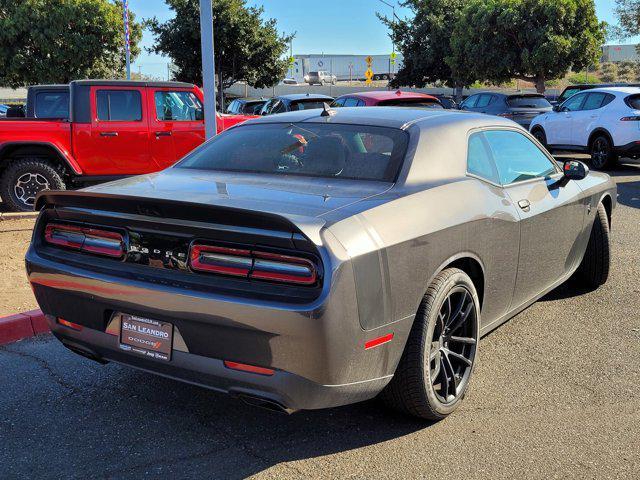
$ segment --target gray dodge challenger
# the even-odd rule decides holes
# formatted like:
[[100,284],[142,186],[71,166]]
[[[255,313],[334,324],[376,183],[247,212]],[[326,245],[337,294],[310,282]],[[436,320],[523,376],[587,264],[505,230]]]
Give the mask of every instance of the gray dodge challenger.
[[36,202],[40,212],[26,260],[29,281],[55,336],[72,351],[99,362],[116,362],[237,396],[250,403],[285,412],[343,405],[379,396],[389,406],[421,418],[442,419],[456,409],[467,391],[483,336],[568,279],[594,288],[607,281],[610,259],[609,229],[616,202],[616,184],[606,175],[573,160],[560,166],[528,132],[509,120],[479,114],[386,107],[330,109],[326,107],[254,119],[224,132],[164,171],[75,191],[41,193]]

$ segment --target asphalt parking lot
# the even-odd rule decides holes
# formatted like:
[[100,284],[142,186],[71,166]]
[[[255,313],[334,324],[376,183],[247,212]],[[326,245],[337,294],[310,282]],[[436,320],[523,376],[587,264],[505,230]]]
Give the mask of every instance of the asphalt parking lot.
[[294,478],[602,478],[638,478],[640,468],[640,164],[624,164],[615,174],[619,190],[619,205],[613,221],[613,264],[608,284],[590,293],[565,284],[483,339],[479,347],[480,361],[463,407],[445,421],[432,424],[388,412],[375,401],[329,410],[297,413],[290,416],[265,411],[203,389],[110,364],[103,367],[71,353],[48,335],[0,347],[0,478]]

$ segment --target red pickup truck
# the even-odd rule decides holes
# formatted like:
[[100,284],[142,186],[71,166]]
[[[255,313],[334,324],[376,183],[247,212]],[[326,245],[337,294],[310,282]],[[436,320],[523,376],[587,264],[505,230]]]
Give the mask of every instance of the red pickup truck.
[[[42,86],[29,92],[26,118],[4,118],[0,120],[0,196],[9,209],[19,211],[32,210],[36,194],[43,189],[62,189],[105,181],[125,176],[154,172],[168,167],[205,140],[201,89],[191,84],[176,82],[156,82],[81,80],[72,82],[67,86]],[[218,132],[252,117],[244,115],[217,115]]]

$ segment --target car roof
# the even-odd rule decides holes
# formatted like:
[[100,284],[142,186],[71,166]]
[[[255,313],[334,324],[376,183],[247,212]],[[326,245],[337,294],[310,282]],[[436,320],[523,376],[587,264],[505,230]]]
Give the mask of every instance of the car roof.
[[616,94],[640,94],[640,87],[600,87],[598,88],[588,89],[589,93],[600,92]]
[[195,86],[189,83],[173,81],[147,81],[125,80],[92,79],[85,80],[74,80],[70,84],[90,86],[117,86],[144,87],[167,88],[192,88]]
[[407,128],[411,125],[421,125],[447,123],[469,122],[476,123],[480,126],[495,125],[502,125],[515,126],[514,122],[500,117],[454,110],[438,109],[425,109],[402,107],[343,107],[330,110],[332,114],[323,116],[323,109],[314,109],[295,111],[260,117],[246,121],[242,125],[284,123],[299,123],[303,122],[316,123],[327,123],[380,126],[394,128]]
[[292,101],[310,99],[321,99],[332,100],[334,98],[326,95],[318,94],[309,93],[311,94],[294,94],[280,95],[274,98],[287,100]]
[[410,92],[398,90],[395,91],[382,90],[378,91],[365,91],[342,95],[341,97],[355,97],[363,99],[368,99],[380,101],[400,99],[414,99],[418,98],[423,99],[438,99],[435,96],[418,92]]

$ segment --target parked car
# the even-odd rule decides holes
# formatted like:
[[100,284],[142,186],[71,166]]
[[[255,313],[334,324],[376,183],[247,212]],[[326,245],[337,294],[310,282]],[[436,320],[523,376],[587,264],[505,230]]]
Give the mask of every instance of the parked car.
[[558,150],[582,152],[591,154],[591,165],[595,168],[604,169],[613,167],[620,156],[635,158],[640,157],[640,88],[630,87],[612,87],[587,90],[574,95],[560,105],[555,106],[552,112],[537,117],[531,124],[531,133],[551,151]]
[[258,115],[264,104],[268,101],[262,97],[261,99],[234,99],[229,105],[226,110],[226,113],[232,114]]
[[[3,118],[0,122],[0,196],[9,209],[19,211],[32,210],[37,192],[44,189],[63,189],[124,176],[152,172],[166,168],[204,141],[204,127],[201,90],[194,85],[176,82],[147,82],[82,80],[73,82],[65,88],[37,87],[29,91],[26,111],[31,115],[24,118]],[[218,115],[218,132],[252,117],[244,115]]]
[[445,109],[457,109],[459,108],[458,104],[453,96],[440,94],[434,94],[435,97],[438,98]]
[[471,380],[480,338],[574,275],[575,279],[596,288],[607,280],[610,259],[609,224],[616,202],[616,184],[607,174],[591,172],[579,161],[567,161],[562,169],[531,135],[509,120],[470,113],[380,107],[301,111],[251,120],[217,136],[165,171],[69,192],[41,192],[36,203],[41,212],[26,257],[27,276],[54,335],[72,351],[99,362],[113,361],[238,396],[249,402],[282,411],[331,407],[369,399],[379,394],[391,406],[421,418],[440,419],[457,409]]
[[499,93],[479,93],[467,97],[460,105],[460,109],[463,110],[496,115],[513,120],[528,129],[533,118],[542,113],[548,112],[552,110],[552,106],[542,94],[516,94],[510,95]]
[[415,92],[391,91],[384,90],[380,91],[368,91],[343,95],[337,98],[331,106],[336,107],[382,106],[398,106],[418,108],[443,108],[439,99],[431,95]]
[[7,110],[9,109],[9,106],[2,104],[0,104],[0,117],[6,117]]
[[316,84],[321,85],[330,84],[335,85],[337,81],[337,77],[326,71],[312,71],[304,76],[304,81],[310,85]]
[[308,94],[295,94],[283,95],[271,98],[265,103],[260,111],[260,115],[269,115],[291,111],[304,110],[323,108],[324,104],[331,104],[335,98],[326,95],[306,93]]
[[296,85],[299,83],[293,78],[285,77],[287,78],[282,79],[280,83],[280,84],[285,85]]
[[620,82],[621,83],[612,83],[590,84],[584,84],[570,85],[566,87],[553,104],[561,104],[569,98],[577,93],[584,91],[596,88],[619,87],[640,87],[640,84],[636,83],[632,84]]

